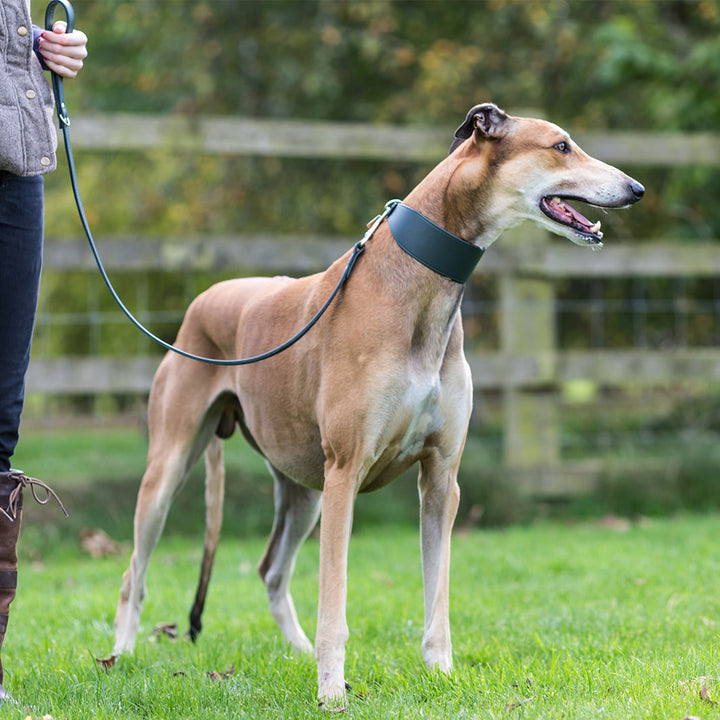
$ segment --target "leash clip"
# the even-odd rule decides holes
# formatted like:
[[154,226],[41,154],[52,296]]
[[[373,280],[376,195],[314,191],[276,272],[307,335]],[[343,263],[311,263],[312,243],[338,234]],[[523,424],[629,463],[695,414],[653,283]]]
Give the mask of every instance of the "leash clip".
[[365,244],[370,240],[383,220],[391,214],[397,205],[401,203],[401,199],[394,199],[386,202],[384,211],[373,218],[367,225],[368,229],[362,239],[357,243],[357,247],[364,248]]

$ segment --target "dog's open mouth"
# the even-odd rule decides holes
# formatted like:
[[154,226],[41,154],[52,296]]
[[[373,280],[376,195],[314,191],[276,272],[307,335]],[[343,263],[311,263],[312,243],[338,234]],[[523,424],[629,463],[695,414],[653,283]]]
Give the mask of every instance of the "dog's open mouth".
[[588,244],[601,246],[603,235],[600,221],[593,223],[586,218],[568,203],[566,199],[556,196],[547,196],[542,198],[540,205],[542,212],[553,221],[571,228]]

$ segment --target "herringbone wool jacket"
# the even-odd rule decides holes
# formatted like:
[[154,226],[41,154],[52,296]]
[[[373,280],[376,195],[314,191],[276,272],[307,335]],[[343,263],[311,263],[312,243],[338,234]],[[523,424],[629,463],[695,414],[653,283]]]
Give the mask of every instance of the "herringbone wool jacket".
[[33,49],[33,30],[30,17],[30,0],[0,0],[0,169],[19,175],[28,176],[44,174],[54,170],[56,166],[57,135],[52,122],[53,106],[52,92],[42,70],[41,64]]

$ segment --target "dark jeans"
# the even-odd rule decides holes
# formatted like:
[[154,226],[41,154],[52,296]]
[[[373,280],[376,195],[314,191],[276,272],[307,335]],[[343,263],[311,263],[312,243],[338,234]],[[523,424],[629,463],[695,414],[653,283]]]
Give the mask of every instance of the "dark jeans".
[[0,473],[10,469],[10,458],[15,450],[24,398],[25,377],[28,365],[36,312],[42,261],[43,231],[43,177],[21,177],[0,170]]

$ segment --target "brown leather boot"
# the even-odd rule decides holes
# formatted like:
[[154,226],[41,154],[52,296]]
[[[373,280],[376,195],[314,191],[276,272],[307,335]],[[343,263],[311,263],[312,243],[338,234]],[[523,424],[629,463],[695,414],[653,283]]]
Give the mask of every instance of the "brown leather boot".
[[[0,473],[0,649],[1,649],[8,623],[10,605],[16,595],[17,579],[17,546],[20,530],[22,514],[22,489],[29,485],[36,501],[42,504],[47,503],[51,496],[55,498],[67,517],[67,512],[57,496],[44,482],[25,476],[22,471],[12,470]],[[0,702],[12,699],[3,686],[3,678],[2,659],[0,655]],[[38,498],[36,487],[42,488],[47,494],[45,498]]]
[[[9,607],[16,594],[17,578],[17,543],[20,529],[22,512],[22,504],[21,485],[15,473],[0,473],[0,649],[6,632],[9,615]],[[0,700],[6,700],[8,695],[3,685],[3,679],[2,660],[0,655]],[[14,501],[11,508],[11,496]]]

